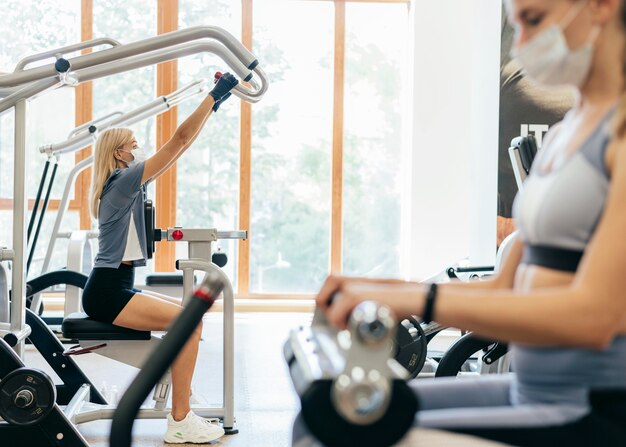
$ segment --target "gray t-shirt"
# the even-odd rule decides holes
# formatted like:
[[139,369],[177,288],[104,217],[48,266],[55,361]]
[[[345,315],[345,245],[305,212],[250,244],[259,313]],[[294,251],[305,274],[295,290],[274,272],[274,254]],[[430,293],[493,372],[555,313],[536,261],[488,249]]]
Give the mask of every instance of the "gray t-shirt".
[[107,180],[100,198],[99,213],[99,250],[94,263],[94,267],[118,268],[122,261],[128,236],[130,219],[130,213],[132,212],[141,249],[144,259],[132,261],[135,267],[146,265],[147,247],[144,210],[145,186],[140,183],[144,170],[144,163],[142,162],[125,169],[116,169]]

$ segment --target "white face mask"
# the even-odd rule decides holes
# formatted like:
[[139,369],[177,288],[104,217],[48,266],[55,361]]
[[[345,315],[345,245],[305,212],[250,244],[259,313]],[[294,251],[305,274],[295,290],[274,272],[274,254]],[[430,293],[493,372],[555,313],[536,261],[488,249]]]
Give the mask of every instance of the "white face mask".
[[142,162],[145,162],[147,158],[145,151],[141,148],[137,148],[130,151],[122,151],[125,152],[129,152],[134,157],[132,161],[125,162],[129,168],[130,167]]
[[593,55],[593,45],[600,31],[600,27],[594,27],[590,34],[588,41],[580,48],[572,51],[568,46],[567,41],[563,32],[582,10],[587,3],[582,1],[581,6],[573,6],[561,24],[556,24],[547,29],[536,36],[512,55],[520,62],[526,73],[533,81],[545,86],[572,86],[578,88],[582,87],[588,76],[591,68]]

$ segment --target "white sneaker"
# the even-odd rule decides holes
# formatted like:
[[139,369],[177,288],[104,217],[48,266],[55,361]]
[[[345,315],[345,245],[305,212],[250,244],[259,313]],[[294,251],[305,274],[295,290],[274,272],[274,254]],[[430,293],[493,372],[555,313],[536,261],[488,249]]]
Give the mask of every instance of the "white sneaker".
[[175,421],[169,413],[167,417],[168,427],[163,440],[167,443],[174,443],[178,444],[185,443],[197,443],[201,444],[213,441],[224,435],[224,430],[220,426],[212,424],[208,421],[190,411],[182,421]]

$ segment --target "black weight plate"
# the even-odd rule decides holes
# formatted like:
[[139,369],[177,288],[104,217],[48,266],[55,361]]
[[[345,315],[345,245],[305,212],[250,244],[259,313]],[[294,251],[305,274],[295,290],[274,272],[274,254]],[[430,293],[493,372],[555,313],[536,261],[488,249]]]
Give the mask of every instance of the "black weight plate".
[[[47,374],[42,371],[30,368],[20,368],[11,372],[0,381],[0,415],[6,421],[12,424],[22,426],[32,425],[37,423],[47,416],[54,407],[56,398],[56,389],[53,382]],[[32,403],[25,408],[20,408],[15,404],[17,394],[23,390],[30,392],[34,398]]]
[[428,341],[419,321],[413,317],[409,317],[398,324],[394,346],[395,353],[394,358],[409,372],[410,378],[415,378],[422,369],[426,360]]
[[377,421],[364,425],[359,425],[349,422],[337,412],[331,396],[332,380],[321,380],[312,382],[301,397],[302,408],[301,412],[302,418],[312,434],[328,447],[345,447],[349,446],[370,447],[382,447],[394,445],[401,439],[412,426],[418,407],[416,395],[404,380],[394,380],[390,389],[391,397],[387,410]]

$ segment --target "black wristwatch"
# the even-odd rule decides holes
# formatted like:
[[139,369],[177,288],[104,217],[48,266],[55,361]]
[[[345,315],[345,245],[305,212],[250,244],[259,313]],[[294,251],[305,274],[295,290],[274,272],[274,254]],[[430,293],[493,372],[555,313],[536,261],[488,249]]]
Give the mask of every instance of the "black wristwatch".
[[422,317],[423,321],[427,324],[432,322],[434,314],[435,302],[437,295],[437,283],[432,283],[427,293],[426,298],[424,309]]

